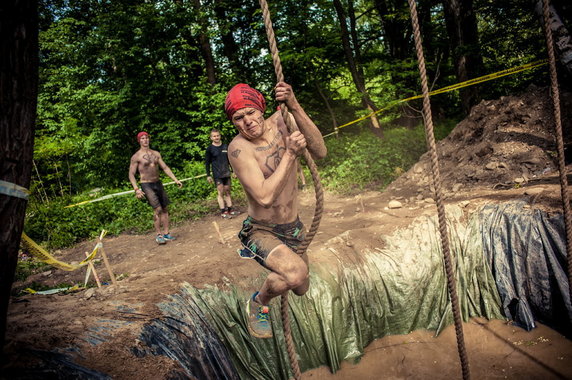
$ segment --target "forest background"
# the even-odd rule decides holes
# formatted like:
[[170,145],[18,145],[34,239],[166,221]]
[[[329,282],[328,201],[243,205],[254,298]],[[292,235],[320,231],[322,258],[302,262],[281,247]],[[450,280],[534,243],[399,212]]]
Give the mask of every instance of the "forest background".
[[[271,91],[276,81],[260,8],[257,1],[233,0],[189,0],[157,1],[127,0],[41,0],[40,7],[40,79],[31,194],[25,221],[25,233],[48,248],[61,248],[98,235],[104,228],[114,235],[123,232],[143,232],[152,229],[151,207],[128,194],[72,207],[67,206],[132,189],[126,177],[131,155],[139,148],[134,136],[143,129],[151,134],[151,148],[158,150],[179,179],[189,179],[183,188],[166,187],[172,202],[170,212],[174,222],[216,211],[215,189],[199,176],[204,174],[203,157],[211,128],[220,129],[227,144],[237,132],[222,111],[225,94],[237,82],[247,83],[265,93],[270,112],[276,108]],[[396,102],[420,93],[419,76],[407,0],[333,0],[303,1],[285,0],[269,3],[286,81],[293,85],[298,99],[326,137],[329,157],[317,163],[326,189],[350,193],[367,188],[380,190],[416,162],[426,148],[419,101]],[[546,59],[546,46],[535,0],[421,0],[417,2],[425,56],[431,89],[438,89],[483,75]],[[437,138],[443,138],[481,99],[492,99],[522,91],[532,84],[543,86],[548,84],[547,65],[431,98]],[[572,25],[572,4],[565,0],[552,2],[565,26]],[[382,109],[380,113],[338,130],[343,125]],[[244,199],[237,181],[233,191],[237,203]]]

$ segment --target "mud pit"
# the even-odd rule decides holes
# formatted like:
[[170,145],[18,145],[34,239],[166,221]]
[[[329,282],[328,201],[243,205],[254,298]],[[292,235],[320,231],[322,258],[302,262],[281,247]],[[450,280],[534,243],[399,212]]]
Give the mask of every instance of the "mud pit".
[[[238,241],[235,237],[243,218],[224,220],[213,216],[175,226],[172,231],[179,239],[162,247],[153,243],[153,233],[144,236],[124,235],[104,239],[105,248],[115,273],[127,275],[114,286],[68,294],[13,296],[9,310],[6,353],[9,361],[4,368],[8,378],[26,378],[23,370],[42,364],[40,360],[25,349],[32,349],[68,353],[75,363],[117,379],[165,379],[180,371],[179,365],[166,357],[154,356],[136,357],[131,349],[141,344],[138,339],[143,324],[162,316],[156,305],[179,291],[182,281],[199,288],[212,284],[224,289],[230,284],[249,290],[265,270],[253,261],[239,259],[236,253]],[[483,102],[474,108],[470,116],[458,125],[448,138],[438,144],[445,201],[449,204],[460,204],[468,214],[483,205],[519,199],[548,213],[558,213],[560,208],[560,190],[554,156],[553,132],[547,128],[551,109],[545,90],[532,88],[522,96]],[[434,215],[437,209],[432,201],[428,157],[424,155],[418,163],[383,192],[372,191],[349,197],[326,193],[325,208],[320,229],[308,251],[311,262],[338,266],[336,256],[323,254],[328,241],[349,232],[356,252],[375,243],[368,228],[375,224],[380,235],[389,235],[408,226],[421,215]],[[529,333],[504,321],[476,318],[463,325],[472,378],[572,378],[572,343],[557,332],[541,325]],[[437,337],[430,331],[415,331],[406,335],[387,336],[371,342],[359,364],[345,363],[335,375],[326,368],[313,369],[302,374],[307,379],[444,378],[460,377],[460,368],[453,326],[449,326]],[[85,271],[68,272],[52,269],[13,286],[16,292],[34,281],[52,286],[63,283],[83,283]],[[78,260],[95,245],[92,240],[57,254],[58,259],[69,262]],[[301,194],[302,218],[308,225],[313,211],[313,193],[308,191]],[[570,125],[571,97],[563,93],[564,126]],[[92,329],[103,321],[126,321],[101,332]],[[226,243],[221,243],[212,223],[217,222]],[[403,206],[395,209],[387,208],[390,201],[399,201]],[[101,262],[97,267],[100,275],[107,278]],[[128,308],[131,316],[121,312]]]

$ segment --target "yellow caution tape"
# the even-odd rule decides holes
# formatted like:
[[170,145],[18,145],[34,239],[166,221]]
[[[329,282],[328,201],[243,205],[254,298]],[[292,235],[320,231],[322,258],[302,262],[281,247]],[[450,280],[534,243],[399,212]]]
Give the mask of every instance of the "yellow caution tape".
[[[111,194],[106,195],[96,199],[83,201],[78,203],[66,206],[63,208],[69,208],[78,206],[86,204],[100,201],[112,198],[129,194],[133,194],[135,192],[132,190],[128,190],[130,191],[127,191]],[[202,174],[194,177],[190,177],[185,179],[180,180],[180,182],[182,182],[203,177],[206,177],[206,174]],[[165,183],[164,186],[170,185],[176,183],[173,181],[171,182]]]
[[78,264],[69,264],[58,260],[51,255],[45,250],[36,243],[24,233],[22,233],[22,243],[29,251],[32,255],[41,261],[48,264],[61,269],[68,271],[73,271],[78,269],[88,264],[92,260],[96,257],[98,251],[102,246],[101,242],[97,243],[94,249],[90,255]]
[[23,290],[25,292],[30,294],[34,294],[49,295],[58,293],[63,292],[70,292],[75,291],[80,289],[81,288],[77,285],[73,285],[75,286],[67,287],[50,289],[42,291],[37,291],[31,288],[27,288]]
[[[548,60],[541,60],[515,67],[465,81],[436,90],[429,93],[430,96],[452,91],[462,88],[478,84],[487,81],[514,74],[523,71],[536,68],[547,64]],[[411,97],[391,102],[390,104],[367,115],[355,120],[337,127],[339,129],[356,123],[388,109],[400,103],[416,99],[422,98],[424,95],[416,95]],[[326,137],[336,133],[336,131],[323,136]]]
[[[483,76],[475,78],[436,90],[429,93],[430,96],[452,91],[462,88],[478,84],[487,81],[505,76],[514,74],[523,71],[539,67],[548,64],[547,60],[540,60]],[[371,117],[376,114],[384,111],[398,104],[423,97],[423,95],[416,95],[411,97],[391,102],[390,104],[367,115],[337,127],[336,130],[346,127]],[[89,200],[66,206],[63,208],[69,208],[100,201],[123,195],[132,194],[134,190],[132,190],[106,195],[97,199]],[[207,176],[205,174],[180,180],[182,182]],[[323,136],[324,138],[336,133],[338,131],[335,131]],[[176,183],[174,181],[164,184],[169,185]]]

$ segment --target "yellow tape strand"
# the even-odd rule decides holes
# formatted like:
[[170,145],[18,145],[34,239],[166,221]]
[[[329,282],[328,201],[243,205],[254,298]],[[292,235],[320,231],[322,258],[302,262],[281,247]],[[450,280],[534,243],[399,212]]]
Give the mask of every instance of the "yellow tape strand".
[[[83,201],[78,203],[66,206],[63,208],[69,208],[78,206],[86,204],[100,201],[116,197],[134,193],[133,190],[128,190],[130,191],[127,191],[111,194],[106,195],[96,199]],[[180,182],[182,182],[203,177],[206,177],[206,174],[202,174],[200,175],[180,180]],[[173,181],[171,182],[165,183],[164,186],[170,185],[176,183]]]
[[[429,93],[430,96],[452,91],[462,88],[478,84],[505,76],[514,74],[519,72],[536,68],[548,64],[547,60],[540,60],[483,76],[475,78],[436,90]],[[414,95],[414,96],[399,100],[393,101],[386,106],[376,111],[352,121],[337,127],[338,130],[345,127],[349,126],[369,118],[375,114],[385,111],[400,103],[422,98],[422,95]],[[133,193],[133,190],[111,194],[92,200],[88,200],[63,207],[65,208],[69,208],[104,200]],[[180,180],[182,182],[207,176],[205,174]],[[335,131],[322,136],[325,138],[337,133]],[[176,183],[174,181],[165,184],[165,186]]]
[[[505,76],[510,75],[527,70],[536,68],[548,64],[547,60],[540,60],[526,64],[487,75],[475,78],[436,90],[429,93],[430,96],[452,91],[462,88],[478,84]],[[368,118],[376,114],[384,111],[400,103],[422,98],[422,95],[416,95],[411,97],[395,101],[384,107],[363,117],[337,127],[337,129],[343,128]],[[326,137],[336,133],[332,132],[322,137]]]
[[24,233],[22,233],[22,244],[28,249],[29,253],[41,261],[48,264],[63,270],[69,271],[73,271],[78,269],[86,265],[95,258],[99,250],[102,246],[101,242],[97,243],[94,249],[90,255],[78,264],[69,264],[58,260],[51,255],[45,250],[36,243]]

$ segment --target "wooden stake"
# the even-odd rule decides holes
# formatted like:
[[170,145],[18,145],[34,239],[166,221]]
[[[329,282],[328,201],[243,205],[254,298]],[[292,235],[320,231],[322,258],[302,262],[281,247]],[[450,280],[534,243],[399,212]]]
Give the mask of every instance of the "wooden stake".
[[104,262],[105,265],[110,277],[113,284],[114,285],[116,285],[117,284],[116,279],[113,273],[109,262],[106,254],[102,245],[100,249]]
[[[92,261],[89,261],[88,264],[88,272],[90,269],[92,273],[93,272],[94,277],[96,281],[98,288],[101,288],[102,286],[100,281],[99,276],[98,276]],[[86,284],[87,286],[87,281],[89,276],[89,272],[86,276]],[[85,256],[87,257],[89,256],[88,252],[85,252]]]
[[221,244],[226,244],[224,239],[221,233],[217,222],[215,221],[213,221],[213,224],[217,233],[218,233]]
[[101,249],[101,254],[103,258],[104,262],[105,265],[113,285],[116,285],[117,283],[116,279],[112,270],[107,256],[103,247],[103,243],[102,238],[106,235],[107,231],[103,229],[99,237],[99,243],[101,244],[100,251]]

